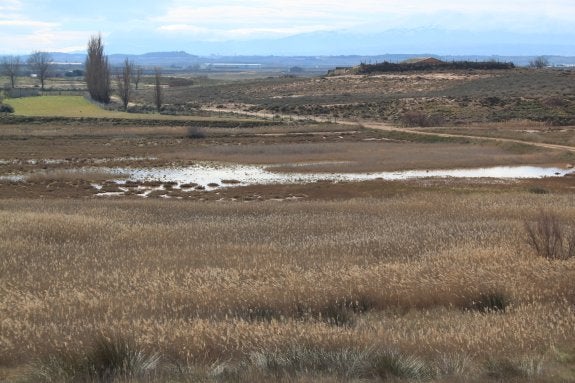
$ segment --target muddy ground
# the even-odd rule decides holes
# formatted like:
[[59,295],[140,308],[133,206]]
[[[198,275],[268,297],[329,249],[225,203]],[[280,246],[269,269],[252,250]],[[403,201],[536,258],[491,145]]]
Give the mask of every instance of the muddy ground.
[[[368,129],[330,124],[290,124],[284,133],[278,132],[278,127],[235,129],[203,128],[203,138],[189,138],[184,127],[143,127],[133,126],[116,129],[106,126],[80,124],[76,126],[52,124],[32,125],[0,125],[0,138],[2,145],[0,164],[0,176],[16,175],[25,176],[25,181],[12,181],[5,179],[0,183],[0,198],[116,198],[115,193],[125,198],[143,198],[137,183],[123,191],[107,180],[118,177],[97,171],[98,168],[184,166],[203,161],[210,161],[245,164],[276,165],[275,171],[292,172],[369,172],[411,169],[431,169],[513,165],[549,165],[567,167],[573,159],[571,154],[526,146],[494,142],[441,140],[421,143],[417,138],[393,139],[383,137],[381,132]],[[540,188],[546,190],[571,191],[575,184],[573,178],[534,180],[530,181],[464,180],[375,181],[351,183],[320,182],[298,185],[258,185],[235,187],[217,187],[209,192],[191,185],[186,191],[166,185],[162,189],[149,194],[146,198],[176,198],[199,200],[227,200],[248,201],[351,198],[356,197],[383,197],[426,188],[459,188],[463,191],[478,188],[482,190]],[[93,184],[104,185],[100,190]]]

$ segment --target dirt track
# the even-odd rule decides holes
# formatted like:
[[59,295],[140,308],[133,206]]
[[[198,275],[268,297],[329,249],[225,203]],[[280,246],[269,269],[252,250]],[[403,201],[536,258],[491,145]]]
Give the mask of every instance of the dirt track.
[[[336,120],[313,116],[307,116],[287,115],[283,114],[281,118],[288,118],[292,120],[312,120],[318,122],[331,122],[344,125],[351,125],[370,129],[386,131],[393,131],[430,136],[450,138],[458,138],[477,139],[489,141],[512,143],[525,144],[546,149],[561,150],[575,152],[575,147],[571,146],[544,143],[522,140],[474,135],[469,135],[445,133],[425,132],[411,128],[404,128],[385,123],[368,121]],[[238,109],[204,108],[206,110],[246,115],[265,118],[274,118],[276,115],[272,113],[260,112],[249,112]]]

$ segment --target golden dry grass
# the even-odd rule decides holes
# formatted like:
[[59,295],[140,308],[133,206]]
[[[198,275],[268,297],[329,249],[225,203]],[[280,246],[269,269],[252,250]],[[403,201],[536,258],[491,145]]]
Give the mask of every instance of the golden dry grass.
[[[193,203],[162,201],[0,201],[0,315],[2,319],[0,335],[0,365],[18,366],[61,349],[81,351],[99,334],[119,334],[135,338],[139,343],[185,363],[211,366],[215,361],[234,360],[250,353],[304,347],[328,350],[392,347],[432,360],[451,354],[470,357],[476,365],[507,358],[548,358],[552,349],[565,349],[575,341],[575,259],[550,262],[534,256],[524,240],[523,221],[535,217],[540,207],[558,212],[560,217],[571,218],[575,215],[573,195],[496,194],[492,193],[462,195],[428,192],[387,199],[316,202],[243,204],[235,203]],[[489,294],[498,294],[510,301],[504,313],[473,310],[473,303]]]

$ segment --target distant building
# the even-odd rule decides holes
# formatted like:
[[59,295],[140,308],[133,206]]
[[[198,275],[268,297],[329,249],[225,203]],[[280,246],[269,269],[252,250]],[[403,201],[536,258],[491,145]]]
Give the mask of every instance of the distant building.
[[438,59],[433,57],[421,57],[419,58],[414,58],[403,61],[401,64],[418,64],[431,65],[435,65],[444,64],[444,61]]

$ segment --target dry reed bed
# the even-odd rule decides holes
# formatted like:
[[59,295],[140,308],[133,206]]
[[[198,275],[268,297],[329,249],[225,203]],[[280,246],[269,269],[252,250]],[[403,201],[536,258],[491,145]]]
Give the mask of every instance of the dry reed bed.
[[[0,364],[17,365],[64,348],[81,351],[100,333],[121,334],[182,361],[205,363],[239,356],[253,351],[283,349],[299,345],[332,349],[383,346],[395,347],[428,357],[453,352],[480,358],[545,354],[551,347],[572,344],[575,339],[574,260],[550,262],[534,256],[524,243],[523,221],[535,216],[540,206],[557,212],[564,218],[575,216],[573,195],[493,194],[448,195],[428,192],[385,200],[352,200],[344,202],[303,202],[288,204],[185,203],[165,201],[0,201]],[[491,294],[507,301],[505,312],[483,312],[473,305]]]

